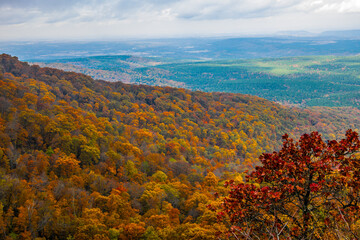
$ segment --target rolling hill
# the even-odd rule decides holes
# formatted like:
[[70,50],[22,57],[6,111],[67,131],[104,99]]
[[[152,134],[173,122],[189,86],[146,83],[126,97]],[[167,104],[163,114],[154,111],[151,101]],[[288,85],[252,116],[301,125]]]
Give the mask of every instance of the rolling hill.
[[234,60],[190,61],[175,61],[171,62],[157,58],[151,58],[124,56],[99,56],[84,58],[54,60],[44,63],[36,63],[42,66],[56,67],[65,70],[75,71],[91,75],[95,78],[111,81],[122,81],[128,83],[178,87],[209,92],[225,92],[249,94],[286,104],[295,104],[304,107],[317,106],[341,107],[346,106],[359,107],[360,89],[360,56],[317,56]]
[[112,239],[216,239],[217,232],[227,230],[226,225],[216,220],[216,213],[210,210],[207,205],[220,205],[222,200],[215,197],[215,192],[222,196],[228,192],[223,183],[230,178],[242,183],[245,170],[252,170],[258,163],[258,155],[263,152],[270,152],[280,148],[282,134],[287,133],[294,137],[315,130],[321,132],[326,139],[341,137],[348,128],[359,128],[359,111],[353,108],[318,108],[314,111],[286,107],[255,96],[229,93],[208,93],[176,88],[125,84],[121,82],[96,81],[86,75],[30,65],[3,53],[0,57],[0,219],[1,235],[8,239]]

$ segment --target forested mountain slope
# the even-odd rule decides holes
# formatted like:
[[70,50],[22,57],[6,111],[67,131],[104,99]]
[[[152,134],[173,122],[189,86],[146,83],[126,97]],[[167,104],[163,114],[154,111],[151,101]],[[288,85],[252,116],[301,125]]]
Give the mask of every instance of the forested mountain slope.
[[310,111],[287,107],[256,97],[238,94],[193,92],[188,90],[96,81],[85,75],[48,68],[42,68],[18,61],[15,57],[3,54],[0,59],[0,238],[15,239],[32,239],[38,237],[48,239],[216,239],[215,233],[227,227],[217,222],[215,213],[206,208],[207,204],[218,205],[213,193],[226,194],[223,182],[227,179],[234,179],[241,183],[243,170],[251,170],[258,162],[257,157],[263,152],[271,152],[281,146],[281,136],[285,133],[295,136],[315,130],[320,131],[325,138],[334,138],[343,135],[348,128],[356,129],[359,125],[358,118],[350,118],[349,114],[360,114],[356,109],[345,109],[320,110],[316,113]]

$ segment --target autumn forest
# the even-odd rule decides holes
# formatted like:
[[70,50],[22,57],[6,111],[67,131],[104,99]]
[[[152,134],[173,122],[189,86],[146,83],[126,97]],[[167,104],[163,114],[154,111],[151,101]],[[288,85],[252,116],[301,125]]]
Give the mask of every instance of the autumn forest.
[[356,132],[360,126],[359,109],[348,107],[335,108],[322,107],[300,108],[285,106],[258,97],[233,93],[208,93],[177,88],[135,85],[97,80],[83,74],[30,65],[4,53],[0,58],[0,239],[51,239],[55,240],[120,239],[302,239],[358,239],[360,235],[360,164],[357,159],[360,142]]

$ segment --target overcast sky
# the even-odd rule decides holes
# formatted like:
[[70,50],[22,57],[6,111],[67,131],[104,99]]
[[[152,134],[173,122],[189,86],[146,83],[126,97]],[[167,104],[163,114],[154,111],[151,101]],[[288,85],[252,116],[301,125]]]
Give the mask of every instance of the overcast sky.
[[267,34],[282,31],[303,31],[318,32],[330,30],[339,30],[360,29],[360,0],[0,0],[0,40],[87,40],[91,39],[104,40],[131,38],[175,37],[237,35]]

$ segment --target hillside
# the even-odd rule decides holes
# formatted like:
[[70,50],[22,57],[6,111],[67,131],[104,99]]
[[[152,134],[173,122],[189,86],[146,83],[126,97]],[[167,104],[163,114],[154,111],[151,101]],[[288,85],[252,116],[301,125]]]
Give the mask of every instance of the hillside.
[[216,205],[221,203],[214,196],[215,191],[223,196],[227,191],[223,186],[224,180],[233,179],[238,182],[243,182],[243,171],[253,169],[258,163],[258,156],[263,152],[271,152],[280,148],[282,135],[286,133],[295,138],[303,133],[316,130],[322,133],[326,140],[341,137],[348,128],[359,129],[359,110],[350,108],[318,108],[316,112],[283,106],[258,97],[229,93],[208,93],[175,88],[125,84],[121,82],[96,81],[86,75],[30,65],[3,53],[0,58],[0,235],[6,239],[33,239],[37,237],[45,239],[216,239],[215,233],[226,229],[225,225],[217,222],[215,213],[206,208],[208,204]]
[[317,106],[340,107],[349,106],[359,108],[360,80],[360,56],[348,56],[344,57],[328,56],[317,56],[282,58],[276,58],[237,60],[188,61],[176,61],[170,62],[164,61],[159,58],[146,58],[123,56],[99,56],[95,57],[54,60],[39,64],[43,66],[48,66],[87,74],[97,79],[102,79],[110,81],[122,81],[128,83],[178,87],[209,92],[219,91],[254,95],[278,102],[301,105],[302,107]]

